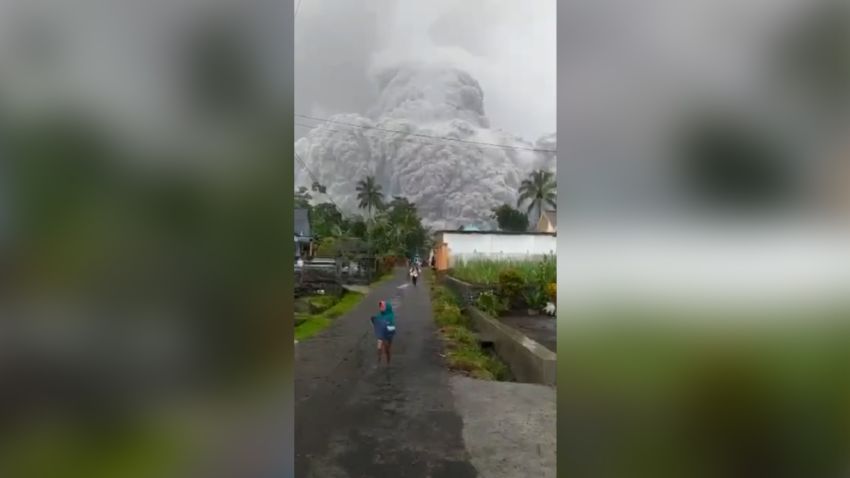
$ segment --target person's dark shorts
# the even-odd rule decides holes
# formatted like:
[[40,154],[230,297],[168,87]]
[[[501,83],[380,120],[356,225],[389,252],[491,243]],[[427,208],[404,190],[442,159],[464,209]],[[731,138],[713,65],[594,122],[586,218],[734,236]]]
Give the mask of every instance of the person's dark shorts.
[[[381,334],[380,335],[380,339],[391,343],[394,337],[396,331],[395,330],[394,326],[388,326],[384,327]],[[390,327],[392,327],[392,330],[390,330]]]

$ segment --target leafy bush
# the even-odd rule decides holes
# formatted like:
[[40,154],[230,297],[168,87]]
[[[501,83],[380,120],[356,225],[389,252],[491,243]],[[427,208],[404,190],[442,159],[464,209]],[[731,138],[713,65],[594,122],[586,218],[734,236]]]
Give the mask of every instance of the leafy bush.
[[319,257],[335,257],[339,249],[339,244],[337,238],[333,237],[324,237],[319,240],[315,253]]
[[476,302],[476,306],[480,309],[493,317],[497,317],[499,316],[508,309],[508,300],[498,295],[492,291],[486,291],[478,296]]
[[498,295],[507,301],[508,307],[517,308],[522,308],[525,304],[525,299],[524,295],[526,287],[526,284],[522,276],[514,269],[507,269],[499,273],[497,292]]
[[550,301],[554,303],[558,302],[557,301],[557,284],[553,282],[547,285],[546,288],[547,295]]
[[523,296],[528,307],[539,310],[542,310],[547,304],[548,298],[543,288],[534,285],[528,288],[527,288]]

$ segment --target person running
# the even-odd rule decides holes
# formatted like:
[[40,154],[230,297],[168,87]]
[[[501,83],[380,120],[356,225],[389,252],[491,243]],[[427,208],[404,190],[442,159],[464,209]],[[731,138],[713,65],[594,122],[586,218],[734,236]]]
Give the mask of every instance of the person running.
[[377,353],[378,363],[381,363],[381,356],[385,354],[387,366],[391,359],[391,348],[392,342],[395,332],[395,317],[390,303],[383,300],[379,302],[379,315],[371,317],[377,342]]
[[415,266],[413,267],[412,267],[410,271],[410,275],[413,285],[416,286],[419,275],[419,271],[417,267]]

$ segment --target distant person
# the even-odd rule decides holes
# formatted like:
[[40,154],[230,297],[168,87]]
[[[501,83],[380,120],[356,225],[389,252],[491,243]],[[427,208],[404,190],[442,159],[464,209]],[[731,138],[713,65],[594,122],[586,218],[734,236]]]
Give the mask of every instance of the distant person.
[[417,267],[415,266],[411,268],[410,273],[411,280],[414,286],[418,285],[417,284],[418,279],[419,275],[419,271]]
[[391,304],[383,300],[379,302],[379,315],[371,317],[375,335],[377,340],[377,353],[378,363],[380,364],[382,355],[386,355],[386,362],[389,366],[391,358],[391,347],[396,328],[395,319]]

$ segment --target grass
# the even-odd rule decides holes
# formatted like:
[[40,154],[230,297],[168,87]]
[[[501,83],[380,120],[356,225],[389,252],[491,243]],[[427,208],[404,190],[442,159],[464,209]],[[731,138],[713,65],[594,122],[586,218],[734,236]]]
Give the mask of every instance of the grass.
[[[432,284],[432,301],[435,320],[438,326],[446,347],[447,363],[450,369],[482,380],[502,380],[508,377],[508,370],[504,363],[482,350],[470,327],[469,321],[459,307],[455,298],[449,290],[442,286]],[[430,280],[430,273],[426,273],[426,280]]]
[[338,298],[332,295],[322,295],[318,296],[310,297],[308,301],[311,307],[316,313],[320,313],[325,311],[329,309],[333,306],[338,302]]
[[556,282],[556,262],[554,257],[548,257],[542,261],[499,260],[475,259],[464,261],[460,260],[455,264],[450,273],[454,277],[469,283],[493,285],[498,283],[499,274],[503,271],[509,269],[515,269],[527,284],[542,276],[543,283]]
[[323,312],[315,314],[306,314],[300,317],[305,321],[295,328],[295,339],[299,341],[305,340],[315,335],[330,326],[333,320],[351,310],[363,299],[364,295],[354,292],[348,291],[340,300]]

